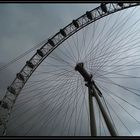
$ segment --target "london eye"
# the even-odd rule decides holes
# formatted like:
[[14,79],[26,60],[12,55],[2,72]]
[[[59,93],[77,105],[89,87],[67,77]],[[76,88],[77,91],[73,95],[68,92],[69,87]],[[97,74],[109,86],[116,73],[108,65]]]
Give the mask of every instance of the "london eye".
[[[37,46],[23,54],[25,57],[29,52],[34,51],[34,55],[27,60],[22,68],[15,76],[15,78],[12,83],[8,86],[5,94],[0,103],[0,133],[4,136],[12,135],[27,136],[131,136],[140,135],[140,120],[139,116],[140,112],[140,57],[140,21],[139,14],[140,12],[139,3],[101,3],[100,5],[92,10],[85,11],[83,15],[75,19],[72,19],[70,23],[61,29],[52,36],[43,41]],[[21,58],[21,55],[20,57],[10,62],[11,64]],[[7,66],[1,67],[0,71],[4,71]],[[13,134],[10,133],[14,130]]]

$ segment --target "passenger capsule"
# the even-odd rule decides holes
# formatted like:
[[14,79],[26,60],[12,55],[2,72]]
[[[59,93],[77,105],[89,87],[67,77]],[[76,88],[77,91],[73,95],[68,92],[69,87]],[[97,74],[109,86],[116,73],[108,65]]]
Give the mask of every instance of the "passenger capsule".
[[66,34],[64,30],[62,29],[60,29],[60,33],[65,37],[66,37]]
[[48,39],[48,43],[52,46],[54,47],[55,46],[54,42],[50,39]]
[[37,52],[42,58],[44,55],[42,51],[38,49]]
[[17,77],[18,79],[24,81],[25,80],[23,75],[19,73],[18,72]]
[[87,11],[86,14],[87,18],[91,20],[93,19],[92,16],[91,12]]
[[26,63],[28,67],[32,68],[33,70],[34,66],[32,63],[33,62],[27,61]]
[[102,3],[101,6],[102,11],[106,13],[107,13],[107,9],[106,4]]
[[5,109],[9,109],[8,104],[5,102],[0,101],[0,105]]
[[123,7],[123,3],[122,4],[121,2],[117,4],[121,7]]
[[75,27],[78,28],[79,28],[79,25],[77,21],[75,20],[72,21],[72,22]]
[[9,87],[6,89],[10,92],[15,95],[16,93],[15,89],[13,87]]

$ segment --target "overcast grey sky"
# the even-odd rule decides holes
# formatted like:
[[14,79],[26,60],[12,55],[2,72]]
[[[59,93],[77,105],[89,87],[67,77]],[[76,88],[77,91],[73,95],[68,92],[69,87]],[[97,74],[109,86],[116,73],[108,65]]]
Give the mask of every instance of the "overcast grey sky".
[[[92,10],[100,4],[46,4],[0,4],[0,67],[6,64],[11,60],[22,54],[26,51],[32,48],[37,44],[46,39],[52,36],[62,28],[69,24],[72,20],[77,18],[82,15],[87,11]],[[117,50],[121,44],[124,45],[134,38],[130,36],[121,43],[117,43],[119,41],[126,35],[122,33],[126,33],[127,27],[131,26],[135,21],[139,19],[139,14],[140,10],[136,10],[133,17],[132,15],[133,13],[133,7],[131,10],[127,10],[124,14],[115,14],[108,17],[100,21],[77,33],[80,41],[81,50],[81,61],[84,56],[84,53],[89,51],[94,46],[99,46],[95,54],[93,50],[94,57],[99,56],[107,49],[110,50],[115,46],[115,50],[111,52],[113,56],[109,58],[115,58],[116,62],[116,57],[120,58],[119,65],[123,65],[128,62],[131,64],[135,61],[132,56],[130,59],[123,61],[122,58],[127,56],[131,56],[133,52],[139,56],[139,48],[135,48],[135,50],[131,50],[119,56],[120,50]],[[51,130],[56,126],[51,123],[42,127],[42,124],[45,123],[44,117],[40,123],[41,118],[38,117],[39,113],[39,110],[43,109],[45,110],[45,106],[41,105],[43,106],[36,108],[33,107],[40,101],[44,101],[50,96],[43,96],[36,98],[31,96],[36,92],[29,94],[31,89],[38,88],[40,91],[39,85],[32,87],[28,90],[24,89],[22,95],[20,96],[16,106],[13,112],[12,117],[15,115],[17,119],[15,121],[13,117],[9,123],[9,128],[8,135],[22,135],[26,134],[29,129],[33,127],[33,123],[38,124],[38,127],[34,127],[33,131],[27,133],[30,135],[44,135],[48,134],[55,135],[60,135],[61,131],[66,129],[66,136],[68,131],[70,135],[73,135],[73,131],[75,123],[76,117],[74,118],[70,124],[71,128],[66,127],[63,123],[63,112],[58,115],[57,119],[53,119],[59,129],[55,129],[53,134],[51,134]],[[14,79],[16,75],[21,69],[25,64],[25,62],[37,51],[35,50],[26,56],[10,66],[5,70],[0,72],[0,98],[2,98],[6,91],[7,86],[9,86]],[[106,94],[106,97],[111,105],[114,105],[117,112],[123,120],[126,122],[127,126],[123,125],[114,114],[111,110],[111,112],[114,116],[116,125],[121,132],[121,135],[131,135],[127,132],[131,131],[135,135],[140,135],[139,131],[140,127],[138,123],[126,113],[123,113],[124,110],[119,109],[119,108],[111,98],[111,97]],[[110,70],[109,67],[104,67],[101,71],[97,71],[97,73],[94,78],[97,82],[99,86],[108,87],[108,89],[115,93],[119,96],[124,97],[133,104],[140,106],[139,102],[140,100],[137,96],[129,94],[128,91],[125,90],[125,96],[123,90],[115,85],[109,85],[100,81],[100,74],[104,74],[106,70]],[[140,89],[138,80],[130,80],[113,78],[110,80],[114,80],[117,83],[134,88]],[[87,111],[83,116],[82,125],[86,126],[86,130],[77,122],[77,134],[81,132],[82,135],[89,135],[88,121]],[[118,102],[124,106],[127,111],[140,121],[139,116],[140,112],[127,104],[121,100],[115,98]],[[85,45],[82,44],[83,38],[82,34],[85,33],[87,37],[87,44],[90,39],[92,34],[92,29],[96,30],[95,35],[96,33],[94,40],[92,41],[96,43],[92,46],[92,45],[86,50]],[[91,73],[94,73],[94,71],[100,62],[101,60],[99,59],[93,65],[91,61],[86,64],[86,66]],[[139,69],[135,71],[126,71],[126,73],[121,72],[121,74],[126,74],[136,76],[140,76]],[[80,103],[81,105],[84,98],[84,94],[81,96],[78,94],[76,100],[80,100],[77,106],[80,115]],[[100,44],[101,40],[96,37],[101,36],[103,40],[110,35],[106,35],[108,30],[112,33],[109,40]],[[60,50],[56,50],[52,56],[56,56],[61,54],[60,58],[67,60],[66,56],[64,57],[61,53],[61,48]],[[64,86],[68,91],[72,92],[76,86],[75,86],[68,82],[69,88]],[[32,76],[29,82],[35,80],[44,78],[44,75],[41,77]],[[54,86],[59,85],[59,81],[56,81],[56,84],[51,81],[46,85],[50,87],[54,84]],[[69,106],[63,110],[69,109],[68,116],[70,116],[74,106]],[[138,25],[130,28],[131,36],[134,30],[139,30]],[[83,87],[78,89],[79,93],[86,93],[87,92],[85,87]],[[48,57],[48,62],[53,62],[53,64],[61,64],[50,57],[50,60]],[[129,14],[132,18],[125,26],[124,23]],[[110,40],[115,39],[112,37],[116,37],[114,42],[110,44],[110,48],[109,49],[106,47]],[[79,82],[78,84],[79,86],[84,85],[83,79],[79,76]],[[64,98],[55,98],[56,102],[60,103],[66,99]],[[35,74],[40,71],[45,71],[49,72],[49,68],[44,70],[42,67],[36,70],[38,71]],[[26,101],[29,97],[32,100],[27,104],[22,103],[22,101]],[[30,112],[22,113],[29,108],[34,108]],[[30,118],[27,124],[24,125],[24,121],[27,122],[26,118],[27,119],[31,117],[32,118],[32,122]],[[55,106],[52,100],[52,105],[46,112],[50,112],[51,107]],[[59,89],[61,93],[65,95],[66,91]],[[119,25],[115,28],[111,28],[115,23]],[[129,47],[129,46],[121,50],[125,52]],[[63,52],[71,50],[66,47]],[[100,33],[105,26],[104,33],[100,34]],[[87,61],[90,57],[93,58],[91,54],[87,57]],[[140,34],[136,34],[135,36],[136,40]],[[83,109],[86,111],[86,101]],[[102,125],[102,135],[104,133],[103,124]],[[48,100],[44,105],[49,106]],[[70,38],[68,42],[72,43],[72,38]],[[112,64],[112,60],[111,60],[106,64]],[[118,35],[117,33],[117,27],[120,31]],[[108,77],[114,76],[116,74],[108,75]],[[99,116],[97,115],[97,122],[99,122]],[[101,49],[105,43],[105,49]],[[73,72],[69,77],[73,78]],[[73,102],[76,103],[74,96],[73,98]],[[76,34],[74,37],[76,43]],[[134,41],[133,43],[137,43],[139,41]],[[65,46],[68,44],[64,43],[63,45]],[[106,56],[102,58],[106,60]],[[50,70],[54,67],[50,66]],[[101,80],[105,80],[103,76]],[[98,110],[96,110],[96,114],[98,114]],[[79,113],[75,113],[74,117]],[[76,54],[76,47],[75,50],[74,54]],[[67,55],[72,56],[72,53]],[[51,92],[56,94],[56,91]],[[14,128],[19,125],[22,125],[16,128]],[[131,42],[130,45],[134,46]],[[112,70],[116,69],[115,66]],[[26,88],[29,86],[27,83]],[[68,122],[69,117],[66,119]],[[106,63],[102,59],[103,63]],[[42,65],[45,65],[45,61]],[[57,67],[53,68],[57,70]],[[49,92],[49,88],[48,90],[45,92]],[[128,126],[129,130],[126,130]],[[18,109],[19,105],[21,108]],[[123,25],[125,27],[121,28]],[[63,47],[61,46],[61,47],[63,51]],[[125,97],[129,95],[128,98]],[[56,103],[56,108],[58,105]],[[122,68],[125,69],[125,66]],[[138,56],[135,58],[139,58]],[[45,77],[49,76],[49,74]],[[74,76],[77,78],[78,76]],[[57,111],[57,107],[56,110],[53,111]],[[47,113],[46,116],[47,119]]]
[[[96,4],[0,4],[0,20],[1,18],[0,27],[0,66],[2,66],[9,62],[11,60],[15,58],[42,41],[48,38],[53,35],[57,32],[62,28],[68,24],[74,19],[85,13],[85,11],[90,10],[97,6],[94,5]],[[1,73],[2,84],[0,86],[5,89],[11,82],[15,76],[14,74],[18,72],[22,67],[24,63],[24,61],[22,61],[18,66],[10,68],[10,67],[6,70],[3,72],[6,74]],[[30,55],[28,58],[31,58],[31,53]],[[6,75],[6,78],[2,78],[5,77]],[[26,59],[27,61],[27,56]]]

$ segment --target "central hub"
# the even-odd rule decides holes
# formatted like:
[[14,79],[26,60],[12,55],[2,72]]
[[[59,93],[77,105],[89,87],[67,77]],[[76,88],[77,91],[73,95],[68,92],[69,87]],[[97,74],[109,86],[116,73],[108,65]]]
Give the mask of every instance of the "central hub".
[[83,77],[85,81],[90,83],[92,78],[92,74],[89,74],[84,67],[84,63],[79,63],[75,66],[75,70],[79,72]]

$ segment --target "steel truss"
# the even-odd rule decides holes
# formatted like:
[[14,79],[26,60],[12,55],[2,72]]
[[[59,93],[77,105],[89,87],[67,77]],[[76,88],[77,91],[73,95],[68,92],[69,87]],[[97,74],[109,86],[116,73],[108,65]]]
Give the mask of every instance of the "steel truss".
[[25,84],[36,69],[49,54],[55,49],[63,42],[71,36],[86,26],[104,17],[114,13],[131,7],[137,6],[140,4],[138,3],[103,3],[98,7],[90,11],[87,11],[86,14],[85,14],[78,18],[74,20],[68,25],[55,34],[53,37],[49,38],[47,42],[43,44],[41,48],[37,50],[37,52],[33,55],[29,61],[27,61],[25,65],[21,70],[16,76],[16,77],[10,86],[8,87],[5,95],[0,103],[0,135],[6,135],[6,125],[12,109],[17,98]]

